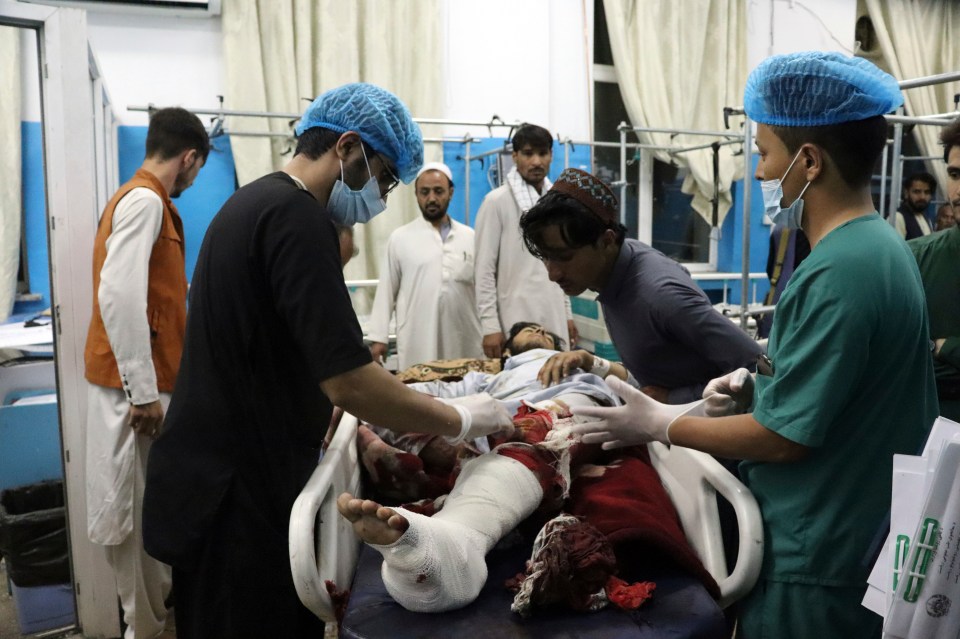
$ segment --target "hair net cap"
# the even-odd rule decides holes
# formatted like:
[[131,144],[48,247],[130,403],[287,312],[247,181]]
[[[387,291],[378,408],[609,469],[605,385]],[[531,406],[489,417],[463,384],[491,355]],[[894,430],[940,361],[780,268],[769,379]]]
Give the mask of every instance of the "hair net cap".
[[386,90],[368,83],[351,83],[330,90],[317,97],[305,111],[295,129],[298,137],[309,128],[320,127],[342,133],[353,130],[378,153],[382,154],[395,165],[397,173],[404,183],[412,182],[423,163],[423,143],[421,131],[405,105],[393,94]]
[[891,112],[903,104],[902,94],[895,78],[863,58],[850,57],[834,52],[811,51],[774,56],[766,59],[752,71],[747,80],[744,99],[744,108],[748,116],[757,123],[777,126],[822,126],[861,120]]

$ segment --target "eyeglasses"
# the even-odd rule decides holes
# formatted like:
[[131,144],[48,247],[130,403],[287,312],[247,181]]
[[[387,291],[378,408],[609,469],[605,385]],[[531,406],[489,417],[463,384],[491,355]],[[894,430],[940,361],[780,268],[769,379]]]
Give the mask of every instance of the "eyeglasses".
[[389,175],[390,180],[390,184],[383,193],[381,197],[385,197],[391,193],[400,183],[400,179],[390,167],[386,160],[382,155],[378,154],[381,160],[381,164]]

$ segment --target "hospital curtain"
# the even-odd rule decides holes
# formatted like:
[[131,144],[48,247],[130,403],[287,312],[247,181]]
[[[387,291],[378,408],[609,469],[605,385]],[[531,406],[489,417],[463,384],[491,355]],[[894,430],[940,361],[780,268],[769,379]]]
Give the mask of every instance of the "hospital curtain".
[[21,181],[21,81],[20,58],[20,28],[0,27],[0,141],[0,173],[3,185],[0,189],[0,321],[6,320],[11,312],[15,301],[20,250],[22,210]]
[[[663,2],[659,0],[603,0],[616,73],[622,97],[632,124],[640,127],[724,131],[723,106],[742,106],[742,94],[747,75],[746,46],[746,4],[738,0],[690,0],[682,2]],[[670,156],[666,151],[656,151],[656,158],[688,168],[689,172],[682,188],[683,192],[693,195],[692,207],[710,223],[712,219],[712,200],[714,189],[712,148]],[[741,149],[735,144],[720,147],[719,175],[720,191],[719,219],[721,223],[732,203],[731,183],[743,176],[743,160],[733,154]],[[640,142],[646,144],[689,146],[711,143],[712,139],[700,136],[639,133]]]
[[[395,93],[409,107],[414,117],[439,118],[442,94],[442,18],[439,0],[231,0],[223,3],[223,28],[227,84],[225,102],[227,109],[299,113],[321,92],[348,82],[362,81],[374,83]],[[387,211],[369,223],[355,227],[355,240],[362,254],[346,268],[347,279],[377,278],[384,245],[390,232],[419,215],[412,186],[401,186],[389,198]],[[283,138],[230,137],[240,185],[281,168],[291,156],[295,143]],[[282,118],[228,118],[227,131],[253,131],[292,132],[292,123]],[[425,145],[426,160],[443,159],[440,145]]]
[[[960,3],[937,0],[868,0],[861,2],[859,15],[869,15],[879,46],[879,56],[868,51],[859,54],[876,62],[899,80],[904,80],[960,70]],[[918,116],[954,111],[953,97],[960,89],[960,82],[941,84],[904,90],[905,110],[908,115]],[[913,135],[923,156],[938,156],[943,153],[938,140],[940,126],[914,126]],[[945,196],[946,174],[944,163],[939,161],[927,161],[928,170],[937,178],[941,193]]]

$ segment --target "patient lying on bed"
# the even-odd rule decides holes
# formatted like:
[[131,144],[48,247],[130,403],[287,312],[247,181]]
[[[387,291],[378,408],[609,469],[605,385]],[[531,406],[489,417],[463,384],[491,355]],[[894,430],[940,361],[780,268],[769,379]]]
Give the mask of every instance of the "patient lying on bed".
[[406,508],[387,508],[374,501],[357,499],[345,493],[338,498],[338,509],[365,542],[384,556],[382,575],[387,590],[398,603],[412,611],[437,612],[464,607],[476,598],[487,578],[485,554],[523,521],[535,520],[537,526],[562,510],[566,513],[547,522],[534,544],[534,554],[525,574],[519,576],[513,609],[525,615],[533,606],[560,602],[578,609],[596,609],[611,601],[628,608],[640,604],[652,587],[638,584],[631,589],[614,577],[618,563],[667,556],[677,565],[701,579],[713,595],[718,596],[718,588],[687,544],[672,505],[648,459],[645,447],[605,452],[594,446],[583,445],[566,434],[574,419],[568,410],[575,405],[617,404],[621,402],[601,378],[577,369],[545,389],[537,377],[557,342],[536,329],[520,339],[499,375],[468,373],[461,382],[433,382],[417,385],[420,391],[446,398],[484,391],[503,402],[515,416],[516,441],[494,442],[493,450],[466,462],[439,511],[430,518]]
[[[524,322],[512,326],[505,345],[503,363],[485,360],[496,365],[495,372],[483,372],[479,366],[466,366],[467,360],[453,360],[457,365],[451,369],[448,362],[436,362],[414,366],[398,375],[403,379],[432,379],[410,384],[411,388],[432,396],[450,398],[485,392],[503,402],[509,413],[515,414],[522,401],[535,402],[576,390],[594,398],[599,404],[608,405],[619,401],[603,381],[593,375],[583,375],[581,370],[572,371],[578,360],[575,353],[559,351],[564,341],[536,324]],[[398,503],[436,498],[451,491],[461,463],[490,450],[486,437],[454,447],[442,436],[413,433],[399,433],[387,428],[361,424],[358,430],[358,447],[363,465],[372,481],[374,492]],[[609,371],[625,380],[631,379],[624,367],[616,363]],[[554,355],[563,355],[563,360],[550,360]],[[547,381],[547,389],[540,381]]]

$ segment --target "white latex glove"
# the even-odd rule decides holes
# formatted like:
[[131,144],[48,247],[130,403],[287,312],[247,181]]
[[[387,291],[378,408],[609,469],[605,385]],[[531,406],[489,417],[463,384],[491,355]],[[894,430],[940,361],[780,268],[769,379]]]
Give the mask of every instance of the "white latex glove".
[[643,444],[654,441],[670,444],[669,429],[674,420],[698,402],[682,405],[669,405],[658,402],[615,376],[607,376],[606,381],[611,389],[623,399],[625,405],[614,407],[572,407],[573,416],[588,417],[597,420],[575,425],[570,429],[572,434],[582,436],[581,441],[588,444],[601,443],[604,450]]
[[457,410],[461,418],[461,429],[458,436],[445,438],[452,444],[457,444],[477,438],[502,432],[509,436],[513,433],[514,425],[509,414],[500,402],[496,400],[487,392],[463,397],[447,399],[439,398],[440,401],[452,406]]
[[705,401],[704,408],[705,414],[710,417],[719,417],[746,413],[752,404],[754,389],[754,378],[747,369],[741,368],[711,381],[706,386],[702,395]]

